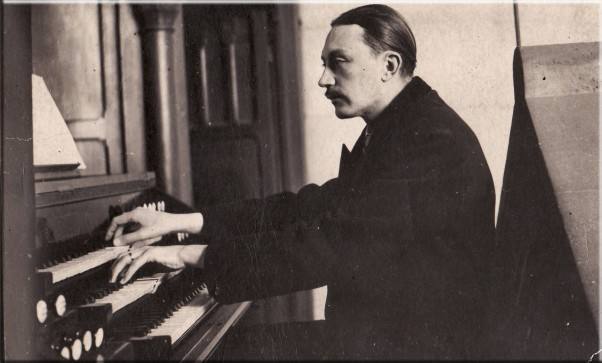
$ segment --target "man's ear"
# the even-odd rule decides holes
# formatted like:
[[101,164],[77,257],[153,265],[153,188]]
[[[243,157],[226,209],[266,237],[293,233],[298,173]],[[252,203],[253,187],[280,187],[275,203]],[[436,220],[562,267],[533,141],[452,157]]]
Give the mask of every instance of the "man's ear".
[[384,54],[384,71],[382,77],[382,81],[386,82],[391,79],[396,75],[400,73],[403,61],[401,56],[399,53],[392,51],[386,51]]

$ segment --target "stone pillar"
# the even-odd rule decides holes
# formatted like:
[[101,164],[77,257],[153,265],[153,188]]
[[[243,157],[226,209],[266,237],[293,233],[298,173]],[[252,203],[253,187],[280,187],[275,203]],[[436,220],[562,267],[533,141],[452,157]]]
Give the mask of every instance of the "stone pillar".
[[175,96],[173,58],[173,43],[172,34],[174,30],[174,24],[178,11],[177,5],[161,4],[131,5],[139,26],[142,42],[145,116],[148,165],[157,174],[157,187],[173,195],[177,188],[175,171],[177,163]]

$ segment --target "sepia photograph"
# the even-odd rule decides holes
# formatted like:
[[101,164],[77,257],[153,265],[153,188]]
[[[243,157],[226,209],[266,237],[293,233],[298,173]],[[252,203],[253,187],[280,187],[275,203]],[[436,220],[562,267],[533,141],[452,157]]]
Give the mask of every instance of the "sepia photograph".
[[2,204],[1,304],[2,359],[6,361],[141,361],[344,360],[599,361],[602,350],[600,335],[600,3],[592,1],[561,2],[508,0],[471,2],[443,1],[194,1],[106,0],[98,1],[4,0],[0,8],[1,55],[0,155]]

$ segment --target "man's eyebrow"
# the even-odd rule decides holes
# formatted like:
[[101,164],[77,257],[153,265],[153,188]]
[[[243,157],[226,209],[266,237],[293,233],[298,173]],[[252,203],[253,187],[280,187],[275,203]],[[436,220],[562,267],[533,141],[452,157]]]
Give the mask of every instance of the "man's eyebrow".
[[[344,50],[340,49],[335,49],[333,50],[332,50],[328,53],[326,55],[327,58],[330,58],[339,56],[348,57],[346,52]],[[321,58],[324,62],[325,58],[324,55],[321,55]]]

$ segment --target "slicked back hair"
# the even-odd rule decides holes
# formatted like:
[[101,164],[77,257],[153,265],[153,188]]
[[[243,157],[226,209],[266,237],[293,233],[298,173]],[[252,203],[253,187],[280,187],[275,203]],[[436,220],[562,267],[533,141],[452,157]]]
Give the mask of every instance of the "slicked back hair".
[[332,27],[339,25],[358,25],[364,29],[364,42],[377,53],[389,50],[398,52],[402,57],[402,73],[412,77],[416,64],[416,45],[414,36],[405,19],[396,11],[387,5],[376,4],[358,7],[350,10],[340,15],[330,23]]

